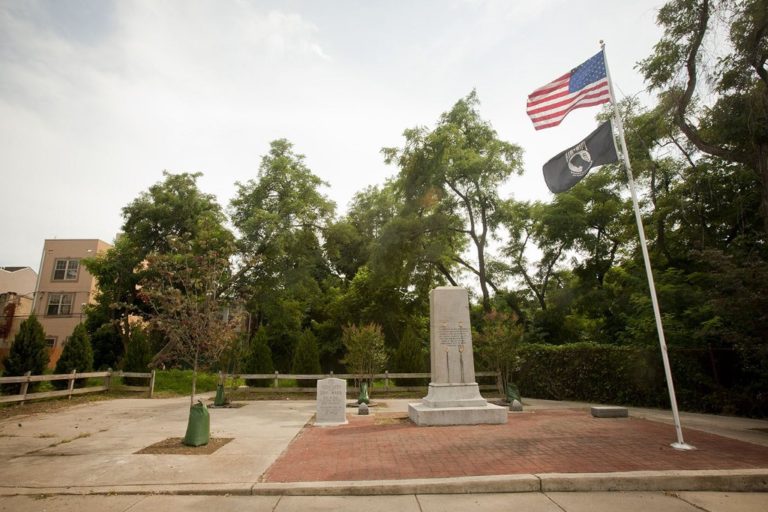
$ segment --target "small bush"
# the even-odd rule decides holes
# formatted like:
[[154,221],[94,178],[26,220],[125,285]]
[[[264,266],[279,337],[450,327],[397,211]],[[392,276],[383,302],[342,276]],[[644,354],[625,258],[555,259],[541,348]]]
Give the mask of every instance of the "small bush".
[[[249,374],[270,374],[274,373],[274,368],[271,349],[268,347],[266,330],[262,328],[257,331],[251,342],[251,346],[245,366],[245,372]],[[246,385],[254,387],[269,387],[272,381],[264,380],[246,379]]]
[[[93,370],[93,353],[89,337],[84,324],[78,324],[66,343],[54,370],[54,374],[66,374],[71,373],[74,369],[78,372],[88,372]],[[68,381],[64,380],[53,381],[53,385],[57,388],[62,389],[68,387]],[[76,379],[75,387],[85,387],[87,379]]]
[[[299,341],[295,350],[292,366],[292,373],[297,374],[319,374],[322,372],[320,365],[319,351],[315,336],[310,330],[304,330],[300,336]],[[312,379],[299,379],[298,383],[299,387],[316,387],[316,380]]]
[[[33,315],[20,324],[20,329],[14,338],[9,355],[4,362],[3,376],[22,376],[28,371],[35,376],[43,373],[49,361],[49,352],[45,342],[45,333],[39,321]],[[4,384],[1,391],[6,394],[20,394],[20,384]],[[28,385],[28,392],[36,391],[40,383],[35,382]]]

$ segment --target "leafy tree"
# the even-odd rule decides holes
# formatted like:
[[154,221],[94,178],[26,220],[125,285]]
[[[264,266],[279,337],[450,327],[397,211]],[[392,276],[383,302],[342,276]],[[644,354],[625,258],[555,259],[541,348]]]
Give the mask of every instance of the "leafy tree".
[[[292,372],[296,374],[319,374],[322,372],[320,364],[320,360],[318,347],[315,335],[309,330],[304,330],[299,338],[295,351],[292,364]],[[314,387],[317,380],[307,379],[299,379],[299,387]]]
[[365,381],[371,382],[374,374],[381,372],[387,360],[387,355],[384,344],[384,337],[379,325],[369,324],[358,326],[349,324],[343,328],[342,341],[346,350],[346,355],[342,362],[346,365],[348,371],[356,375],[356,380],[361,383]]
[[[141,293],[142,282],[150,277],[152,269],[145,264],[150,254],[167,254],[177,243],[206,244],[207,250],[225,252],[229,251],[235,237],[224,227],[225,217],[213,195],[201,193],[196,183],[201,173],[188,173],[174,174],[163,172],[164,180],[152,186],[123,208],[123,219],[122,234],[117,239],[113,248],[101,255],[83,261],[86,267],[99,283],[99,292],[96,298],[96,304],[89,312],[89,322],[91,314],[113,324],[118,328],[123,340],[123,354],[127,350],[132,326],[131,317],[148,318],[151,312]],[[90,329],[92,333],[96,331],[96,326]]]
[[[497,189],[512,175],[522,172],[522,149],[516,145],[499,140],[489,123],[481,119],[477,109],[479,101],[474,90],[465,98],[457,102],[451,110],[442,115],[437,127],[431,131],[421,128],[405,130],[406,143],[403,149],[383,148],[386,161],[399,165],[398,187],[405,201],[404,209],[391,225],[391,229],[383,235],[393,237],[393,246],[409,255],[415,253],[422,262],[435,268],[452,284],[457,284],[451,268],[457,267],[472,274],[478,279],[484,310],[490,310],[490,289],[498,289],[498,278],[494,276],[494,263],[488,252],[488,245],[498,226],[500,200]],[[471,245],[473,261],[466,257],[463,250]]]
[[[405,328],[397,348],[393,355],[391,365],[391,370],[397,373],[422,373],[429,372],[429,352],[420,340],[416,328],[410,324]],[[409,381],[402,380],[405,384],[409,383]],[[396,383],[400,384],[397,380]]]
[[152,271],[152,278],[147,280],[142,292],[153,310],[151,326],[165,334],[167,343],[152,361],[153,366],[170,361],[180,361],[191,366],[193,373],[190,403],[194,403],[198,370],[218,364],[221,355],[236,339],[240,320],[228,312],[235,310],[224,294],[231,277],[227,253],[209,249],[203,239],[195,243],[172,241],[170,245],[175,251],[169,254],[151,254],[147,262]]
[[[49,361],[49,351],[45,341],[45,333],[42,326],[34,314],[27,319],[21,322],[18,332],[15,336],[8,356],[3,362],[3,376],[22,376],[28,371],[35,375],[42,375]],[[3,384],[2,391],[7,394],[18,394],[20,390],[20,384]],[[33,392],[39,387],[39,383],[35,382],[28,385],[28,391]]]
[[321,244],[322,234],[333,219],[335,205],[318,190],[326,184],[311,172],[304,162],[304,156],[294,152],[292,144],[281,138],[271,143],[269,153],[262,158],[257,179],[237,184],[238,193],[231,203],[232,222],[242,235],[238,243],[240,267],[235,277],[238,295],[249,298],[246,305],[257,327],[269,326],[270,344],[276,365],[284,369],[290,367],[293,350],[303,329],[309,326],[316,313],[324,308],[323,297],[327,280],[331,275]]
[[117,326],[112,323],[103,323],[90,336],[94,359],[94,368],[101,370],[105,370],[108,368],[117,368],[124,354],[124,345],[122,336]]
[[[713,157],[749,168],[761,190],[761,203],[764,231],[768,235],[768,68],[768,11],[764,0],[727,0],[716,2],[709,0],[672,0],[659,10],[657,21],[664,29],[664,37],[655,45],[653,54],[640,63],[640,67],[650,88],[662,92],[662,101],[677,127],[698,150]],[[698,107],[697,92],[714,93],[714,104],[706,108]],[[703,58],[710,44],[717,44],[718,59]],[[711,83],[711,90],[703,86]]]
[[[263,327],[256,332],[253,337],[246,365],[246,372],[250,374],[271,374],[275,371],[272,359],[272,354],[267,341],[267,329]],[[271,381],[259,380],[254,380],[246,379],[246,385],[256,387],[269,387]]]
[[153,354],[149,336],[147,332],[146,328],[136,327],[132,329],[127,351],[123,361],[122,370],[130,372],[147,372],[149,366],[154,354]]
[[[83,323],[77,325],[65,344],[61,355],[54,369],[54,374],[67,374],[75,370],[80,373],[92,371],[93,367],[93,353],[89,336]],[[64,380],[52,381],[53,385],[58,388],[67,388],[68,382]],[[82,388],[86,383],[87,379],[76,379],[75,385]]]
[[507,386],[512,383],[511,378],[518,365],[517,350],[523,335],[523,328],[512,314],[492,310],[484,315],[483,330],[477,337],[476,349],[481,363],[484,367],[499,374],[500,393],[506,393]]

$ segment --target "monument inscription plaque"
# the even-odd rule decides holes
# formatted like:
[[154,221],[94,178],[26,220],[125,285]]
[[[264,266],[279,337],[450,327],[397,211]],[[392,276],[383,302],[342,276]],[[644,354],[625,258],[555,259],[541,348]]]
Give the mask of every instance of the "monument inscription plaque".
[[342,425],[347,423],[346,414],[346,380],[335,378],[318,379],[317,386],[316,414],[315,425],[320,426],[327,426]]
[[430,292],[430,342],[431,380],[428,393],[421,403],[409,405],[409,417],[419,425],[491,424],[507,423],[507,410],[488,403],[480,394],[475,378],[468,294],[466,289],[458,287],[437,287]]

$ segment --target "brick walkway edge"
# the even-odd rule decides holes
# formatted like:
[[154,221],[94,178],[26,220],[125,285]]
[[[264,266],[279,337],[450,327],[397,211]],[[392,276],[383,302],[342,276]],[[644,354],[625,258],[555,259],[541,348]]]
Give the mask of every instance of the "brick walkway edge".
[[350,424],[337,427],[305,427],[266,473],[264,482],[356,481],[550,473],[602,473],[636,471],[747,469],[768,468],[768,448],[694,430],[684,429],[685,441],[698,449],[693,451],[675,451],[669,444],[676,440],[673,426],[636,418],[602,419],[592,418],[588,411],[565,409],[510,414],[508,425],[494,425],[431,427],[416,427],[400,414],[378,414],[374,416],[349,415]]

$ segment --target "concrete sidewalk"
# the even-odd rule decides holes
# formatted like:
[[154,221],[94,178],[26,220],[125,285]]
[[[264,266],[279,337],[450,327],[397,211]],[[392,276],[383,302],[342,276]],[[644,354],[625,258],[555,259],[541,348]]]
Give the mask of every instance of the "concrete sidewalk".
[[[724,444],[731,447],[739,440],[760,444],[738,445],[753,452],[751,462],[740,465],[732,460],[726,471],[715,462],[705,470],[614,471],[599,473],[448,473],[440,478],[379,479],[375,473],[350,481],[264,482],[269,469],[297,448],[307,432],[322,430],[344,441],[345,427],[303,429],[314,413],[315,401],[255,401],[238,408],[210,409],[212,437],[229,437],[234,439],[211,455],[164,455],[136,454],[141,449],[171,437],[184,436],[189,404],[188,398],[169,399],[124,399],[89,403],[51,413],[15,417],[0,422],[0,497],[0,511],[10,500],[18,504],[39,495],[58,495],[65,500],[67,495],[104,494],[148,504],[157,498],[138,499],[135,494],[262,495],[263,499],[247,503],[277,503],[269,495],[390,495],[419,496],[452,493],[526,492],[525,496],[548,496],[559,491],[647,491],[670,490],[762,491],[768,489],[768,459],[761,465],[763,451],[767,449],[768,421],[683,414],[683,427],[694,436],[708,436],[694,430],[694,424],[722,437]],[[557,424],[557,411],[564,408],[562,432],[568,432],[568,423],[580,415],[568,411],[581,408],[587,417],[587,404],[525,400],[527,416],[550,417],[550,427]],[[648,418],[664,444],[674,441],[674,431],[663,411],[632,409],[631,416]],[[408,400],[383,400],[373,409],[374,417],[406,411]],[[596,429],[578,435],[600,437],[610,423],[594,423]],[[309,453],[295,464],[295,471],[302,472],[316,455]],[[352,444],[347,438],[345,450],[352,454],[363,453],[366,445]],[[420,427],[417,433],[428,436],[449,427]],[[499,439],[487,438],[486,449],[502,445]],[[511,416],[506,435],[514,431],[516,416]],[[286,500],[277,510],[294,510],[286,504],[301,501]],[[477,457],[468,443],[468,458]],[[383,431],[374,429],[369,432],[375,437]],[[621,420],[613,426],[634,424]],[[646,457],[652,460],[656,454],[649,452]],[[620,456],[622,446],[614,447]],[[296,443],[290,444],[303,431]]]

